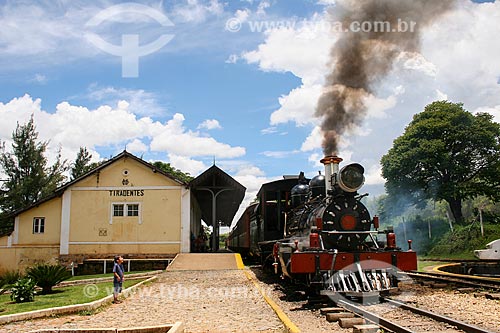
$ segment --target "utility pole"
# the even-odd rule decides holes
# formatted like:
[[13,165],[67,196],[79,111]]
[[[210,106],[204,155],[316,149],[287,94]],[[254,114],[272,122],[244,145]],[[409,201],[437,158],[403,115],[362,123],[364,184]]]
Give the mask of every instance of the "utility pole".
[[408,240],[406,230],[405,219],[403,215],[402,220],[404,235],[404,239],[405,241]]
[[483,218],[482,211],[484,207],[482,204],[479,208],[479,216],[480,224],[481,236],[484,237],[484,233]]

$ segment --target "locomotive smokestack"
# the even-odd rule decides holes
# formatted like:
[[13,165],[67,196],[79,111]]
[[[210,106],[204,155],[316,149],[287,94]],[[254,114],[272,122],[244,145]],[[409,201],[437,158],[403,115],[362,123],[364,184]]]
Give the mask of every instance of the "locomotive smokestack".
[[343,161],[343,159],[337,156],[333,155],[334,156],[325,156],[322,160],[321,158],[320,162],[325,165],[325,185],[326,193],[324,194],[328,195],[328,191],[332,189],[335,182],[334,178],[339,172],[339,163]]

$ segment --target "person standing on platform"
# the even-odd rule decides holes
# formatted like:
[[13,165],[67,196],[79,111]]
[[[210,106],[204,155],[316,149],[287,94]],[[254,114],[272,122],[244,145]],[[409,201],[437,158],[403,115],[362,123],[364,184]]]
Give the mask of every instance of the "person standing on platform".
[[122,290],[122,286],[124,278],[124,269],[122,264],[124,260],[122,256],[116,256],[114,259],[114,263],[113,272],[114,276],[113,283],[114,290],[113,291],[114,300],[113,301],[114,304],[121,303],[121,302],[118,298],[119,294]]

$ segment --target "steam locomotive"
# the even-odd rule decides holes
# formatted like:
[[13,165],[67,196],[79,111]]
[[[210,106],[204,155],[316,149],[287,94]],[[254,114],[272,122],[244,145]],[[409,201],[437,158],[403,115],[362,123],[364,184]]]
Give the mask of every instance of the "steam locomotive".
[[228,237],[228,247],[244,255],[260,258],[265,266],[274,267],[274,272],[286,278],[301,282],[317,292],[326,295],[339,294],[350,296],[360,296],[368,294],[384,294],[397,287],[399,271],[417,270],[416,253],[411,250],[411,240],[408,241],[408,250],[404,251],[397,247],[395,235],[391,228],[387,230],[379,230],[379,220],[377,216],[371,217],[367,209],[360,200],[368,194],[361,195],[357,192],[364,183],[364,168],[355,162],[340,169],[339,165],[342,159],[336,156],[327,156],[320,161],[325,167],[325,175],[320,174],[309,180],[302,173],[297,177],[284,176],[284,179],[265,184],[261,188],[257,196],[257,200],[246,209]]

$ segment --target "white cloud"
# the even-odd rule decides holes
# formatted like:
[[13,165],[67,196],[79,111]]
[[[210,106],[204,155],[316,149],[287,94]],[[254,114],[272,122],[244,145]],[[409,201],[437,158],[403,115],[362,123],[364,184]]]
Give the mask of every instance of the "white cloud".
[[448,96],[447,94],[443,92],[438,89],[436,89],[436,99],[439,100],[448,100]]
[[148,146],[138,139],[133,139],[131,142],[126,145],[126,150],[134,154],[147,152],[148,150]]
[[[37,54],[49,52],[54,48],[61,49],[57,46],[61,42],[68,42],[76,47],[73,40],[77,33],[77,27],[80,23],[80,30],[85,20],[77,15],[78,11],[68,11],[66,16],[61,16],[57,19],[54,19],[56,15],[53,7],[47,8],[43,6],[35,4],[20,4],[13,2],[8,2],[7,4],[3,4],[0,16],[2,23],[2,28],[0,32],[1,48],[3,54],[8,54],[20,56]],[[77,48],[82,51],[82,46]]]
[[308,161],[312,164],[314,168],[318,168],[320,170],[324,170],[324,168],[323,164],[320,163],[320,160],[324,157],[322,154],[318,153],[313,153],[308,157]]
[[[287,28],[266,30],[266,39],[255,50],[243,53],[240,57],[250,64],[257,64],[262,71],[291,72],[302,80],[302,84],[285,95],[280,96],[278,100],[280,107],[270,115],[270,127],[260,132],[266,134],[277,132],[276,125],[292,122],[299,126],[315,126],[320,122],[314,116],[317,100],[321,94],[329,56],[329,51],[335,40],[326,29],[317,29],[327,23],[326,18],[322,15],[315,14],[310,20]],[[317,135],[308,137],[301,147],[301,151],[308,151],[321,146],[321,140],[317,140]]]
[[209,17],[215,15],[215,16],[220,15],[224,12],[224,5],[216,0],[210,0],[208,4],[205,5],[206,1],[199,2],[198,0],[187,0],[186,3],[178,4],[172,9],[172,14],[176,21],[189,22],[199,23],[205,21]]
[[365,185],[380,185],[385,183],[385,179],[382,176],[382,170],[381,165],[377,164],[375,165],[371,165],[368,170],[365,170]]
[[287,95],[279,97],[278,101],[280,105],[280,108],[272,113],[270,119],[270,124],[275,125],[291,121],[296,123],[299,126],[314,124],[318,123],[318,119],[314,117],[314,114],[318,98],[321,94],[322,90],[322,86],[318,84],[309,86],[304,85],[294,89]]
[[262,0],[259,4],[257,10],[257,15],[266,15],[266,9],[271,7],[271,3],[267,0]]
[[395,63],[401,62],[403,68],[409,70],[419,71],[431,77],[436,77],[437,69],[435,65],[427,60],[423,55],[419,53],[409,52],[402,52],[396,59]]
[[46,84],[48,80],[46,76],[42,74],[37,73],[28,81],[31,82],[39,84]]
[[287,158],[291,156],[292,155],[299,153],[301,151],[295,150],[291,151],[265,151],[261,153],[259,153],[267,157],[276,158],[280,159],[281,158]]
[[239,157],[245,155],[245,148],[241,147],[231,147],[230,145],[218,142],[213,137],[203,137],[197,132],[186,130],[183,125],[185,119],[182,114],[176,113],[161,130],[161,132],[154,136],[150,145],[152,151],[167,151],[173,154],[181,156],[213,156],[221,158],[230,158]]
[[322,138],[323,140],[323,134],[321,130],[320,126],[315,126],[309,135],[302,144],[301,147],[301,151],[305,152],[310,151],[321,148]]
[[177,169],[181,170],[186,173],[188,173],[193,176],[197,176],[208,168],[203,162],[195,160],[185,156],[181,156],[174,154],[168,154],[168,158],[171,165]]
[[269,182],[277,179],[274,179],[263,176],[264,172],[257,167],[250,165],[241,165],[240,168],[233,177],[246,188],[245,196],[233,220],[232,225],[233,226],[246,208],[255,198],[262,184]]
[[250,162],[242,160],[234,160],[226,160],[216,161],[216,165],[232,176],[232,177],[246,188],[245,196],[233,220],[233,224],[235,223],[242,213],[255,198],[262,184],[281,178],[279,177],[266,177],[264,171]]
[[187,161],[191,162],[190,170],[198,171],[202,164],[192,158],[199,156],[215,156],[221,158],[228,158],[241,156],[245,154],[245,149],[241,147],[233,147],[228,144],[220,142],[209,136],[202,136],[198,133],[185,128],[183,124],[185,117],[181,114],[175,114],[172,119],[163,124],[148,117],[139,118],[129,110],[129,103],[123,100],[115,107],[104,105],[91,109],[81,106],[76,106],[66,102],[62,102],[57,105],[55,111],[51,113],[42,110],[40,98],[34,100],[28,95],[19,98],[15,98],[4,104],[0,102],[0,139],[10,144],[11,135],[17,123],[24,124],[33,113],[40,140],[46,141],[50,140],[49,155],[53,158],[59,145],[63,148],[63,158],[74,160],[80,146],[84,146],[93,152],[98,147],[116,147],[116,151],[121,151],[125,147],[135,152],[144,152],[148,150],[144,140],[151,140],[149,150],[167,152],[180,165],[187,165]]
[[108,105],[104,105],[92,110],[85,107],[72,105],[67,102],[61,102],[56,107],[55,113],[49,113],[42,111],[35,115],[35,120],[38,125],[41,136],[46,135],[55,143],[61,143],[65,149],[76,149],[82,145],[90,147],[118,144],[122,144],[129,140],[147,136],[155,125],[150,118],[138,118],[127,109],[127,103],[119,103],[120,107],[114,108]]
[[231,64],[235,64],[239,59],[239,56],[235,54],[231,54],[225,61],[225,63]]
[[136,89],[116,88],[111,86],[105,87],[101,87],[96,84],[89,85],[88,91],[84,97],[109,105],[120,104],[124,99],[128,104],[128,110],[134,114],[152,116],[161,115],[166,113],[166,108],[160,105],[157,97],[154,93],[148,92],[142,89]]
[[261,130],[261,134],[266,135],[276,133],[278,132],[278,130],[276,126],[272,126]]
[[236,177],[240,177],[253,176],[257,177],[264,176],[265,174],[261,169],[255,166],[245,164],[238,170],[235,176]]
[[500,123],[500,105],[497,105],[493,107],[480,107],[474,110],[473,113],[488,113],[492,115],[495,122]]
[[[326,72],[326,68],[329,58],[329,51],[334,41],[328,32],[323,29],[311,30],[307,24],[291,28],[274,29],[266,31],[266,38],[264,42],[258,46],[256,50],[242,53],[242,58],[250,64],[258,64],[259,68],[264,71],[291,72],[296,76],[301,78],[306,86],[317,83],[322,83]],[[324,19],[318,16],[313,18],[311,24],[319,24]]]
[[[0,67],[4,70],[25,70],[29,67],[38,68],[42,66],[53,66],[74,61],[78,59],[88,59],[97,57],[118,63],[119,59],[99,49],[87,39],[88,33],[93,33],[98,35],[103,39],[119,47],[122,36],[126,34],[139,34],[141,41],[154,41],[161,35],[165,33],[165,27],[147,15],[140,13],[116,13],[97,26],[89,26],[85,24],[102,11],[114,6],[107,0],[90,1],[45,1],[41,2],[31,1],[8,1],[2,4],[0,11],[0,21],[2,25],[0,32]],[[174,6],[173,10],[166,13],[162,2],[147,6],[178,22],[200,22],[213,15],[220,15],[224,12],[223,5],[216,0],[200,3],[195,0],[187,0],[187,3]],[[182,34],[183,30],[177,28],[176,36]],[[174,50],[171,43],[169,51]],[[164,48],[157,52],[163,52]],[[146,58],[140,58],[144,62]]]
[[196,128],[201,129],[205,129],[209,130],[216,129],[222,129],[222,128],[220,124],[217,120],[213,119],[208,119],[204,121]]
[[[366,97],[367,119],[351,133],[341,138],[339,155],[352,154],[356,159],[369,161],[367,182],[371,184],[381,184],[378,161],[390,147],[394,138],[400,135],[414,114],[423,110],[424,106],[436,99],[447,99],[457,102],[463,102],[468,109],[488,112],[494,115],[496,121],[500,121],[500,63],[498,59],[500,50],[498,17],[500,13],[500,3],[476,3],[469,1],[459,1],[455,10],[450,11],[422,30],[421,53],[403,53],[397,59],[390,73],[373,87],[373,95]],[[311,152],[310,162],[316,165],[321,145],[321,133],[317,127],[319,121],[314,118],[314,110],[328,66],[330,49],[338,36],[323,29],[313,29],[328,21],[325,14],[316,14],[304,25],[267,31],[263,42],[253,50],[243,53],[241,57],[250,64],[256,64],[261,71],[291,72],[303,81],[299,86],[278,97],[280,108],[271,114],[270,129],[281,123],[293,122],[298,126],[313,126],[309,135],[302,144],[301,151]],[[334,4],[334,0],[320,0],[320,4]]]
[[242,23],[246,22],[251,12],[249,11],[251,10],[244,8],[246,9],[241,10],[239,9],[235,12],[234,17],[236,19],[241,23]]
[[378,98],[372,94],[365,96],[364,103],[367,107],[367,119],[372,118],[376,118],[383,119],[388,117],[387,112],[385,111],[392,109],[396,105],[397,101],[396,96],[392,95],[384,99],[382,98]]
[[[494,106],[500,104],[500,86],[497,81],[500,76],[500,63],[497,58],[500,53],[500,45],[498,37],[500,33],[500,25],[498,25],[498,17],[500,13],[500,3],[475,3],[467,1],[460,1],[456,10],[443,17],[438,23],[427,29],[423,35],[422,52],[427,60],[433,63],[437,69],[435,87],[445,91],[451,100],[464,102],[465,106],[473,109],[486,105]],[[456,22],[462,22],[459,26]]]
[[354,152],[353,151],[346,148],[340,150],[339,156],[343,158],[343,165],[346,165],[354,162],[353,159]]
[[18,98],[14,98],[10,101],[4,104],[5,103],[0,102],[0,117],[2,120],[0,123],[0,140],[10,140],[12,132],[14,131],[17,122],[23,124],[27,122],[32,114],[37,113],[41,111],[41,99],[37,99],[33,100],[28,94]]

